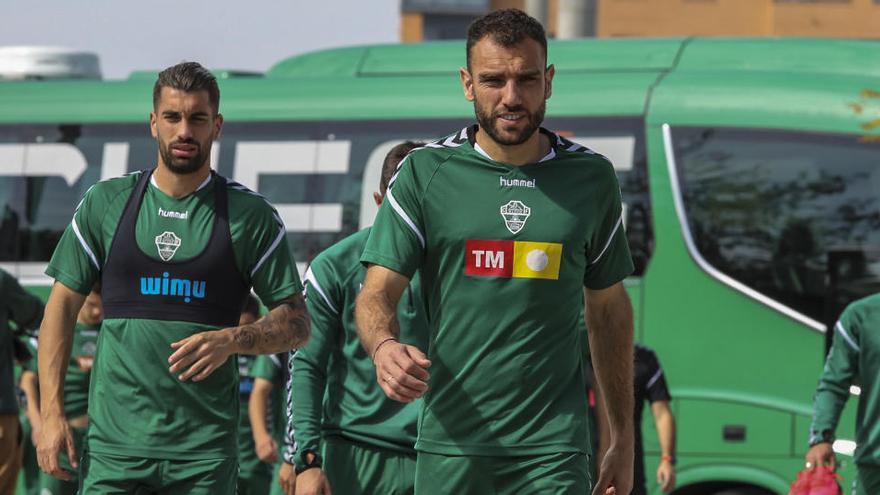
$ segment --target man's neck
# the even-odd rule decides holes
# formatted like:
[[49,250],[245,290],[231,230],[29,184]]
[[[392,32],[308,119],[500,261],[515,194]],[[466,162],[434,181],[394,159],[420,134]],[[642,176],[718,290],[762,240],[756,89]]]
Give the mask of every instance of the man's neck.
[[176,198],[181,198],[195,191],[203,183],[210,173],[210,168],[206,162],[201,169],[193,173],[187,174],[176,174],[170,171],[161,161],[153,173],[155,180],[155,184],[161,191],[169,196]]
[[506,145],[500,144],[495,141],[485,132],[478,128],[476,136],[476,142],[485,153],[493,160],[517,166],[525,165],[538,162],[549,153],[551,145],[549,139],[537,129],[528,140],[518,145]]

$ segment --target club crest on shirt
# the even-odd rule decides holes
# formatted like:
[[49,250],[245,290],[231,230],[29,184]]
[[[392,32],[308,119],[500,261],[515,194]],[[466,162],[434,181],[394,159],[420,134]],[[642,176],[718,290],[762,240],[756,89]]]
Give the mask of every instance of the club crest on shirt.
[[181,239],[174,232],[166,231],[155,237],[155,242],[161,259],[166,262],[172,259],[181,244]]
[[521,231],[530,215],[530,208],[520,201],[514,200],[500,207],[500,212],[505,222],[506,227],[512,234],[516,234]]

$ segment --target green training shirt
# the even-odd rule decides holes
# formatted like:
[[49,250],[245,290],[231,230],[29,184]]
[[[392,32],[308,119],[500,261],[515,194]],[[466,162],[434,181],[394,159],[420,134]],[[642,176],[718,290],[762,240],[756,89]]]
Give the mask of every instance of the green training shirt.
[[847,306],[835,325],[832,343],[815,395],[814,417],[810,432],[810,444],[824,437],[826,432],[833,438],[841,412],[850,394],[849,387],[856,384],[862,387],[857,410],[855,460],[857,464],[880,466],[880,424],[877,420],[880,415],[880,293],[853,302]]
[[551,143],[551,150],[540,162],[519,167],[494,161],[475,144],[476,125],[409,154],[399,167],[374,225],[361,261],[381,265],[411,278],[419,269],[430,322],[430,378],[422,412],[417,450],[448,455],[520,456],[564,452],[588,452],[587,405],[581,368],[580,341],[583,288],[604,289],[622,280],[634,270],[623,230],[620,192],[613,166],[602,156],[543,129],[542,133]]
[[[366,269],[359,261],[370,232],[368,227],[334,244],[313,260],[304,278],[312,332],[308,344],[294,354],[291,376],[291,412],[293,429],[289,434],[296,446],[295,460],[302,459],[303,450],[321,451],[321,437],[338,436],[367,445],[413,454],[416,437],[418,412],[421,400],[405,404],[388,399],[377,383],[374,365],[359,341],[354,314],[356,298],[361,288]],[[400,342],[413,345],[426,352],[428,332],[423,300],[420,294],[419,279],[416,275],[401,298],[397,313],[401,331]]]
[[25,291],[14,277],[0,268],[0,414],[18,414],[18,404],[15,391],[14,364],[14,340],[17,339],[10,324],[14,324],[20,330],[35,328],[39,324],[43,311],[43,306],[39,299]]
[[261,378],[268,381],[273,385],[267,406],[267,426],[279,449],[279,453],[283,452],[283,439],[286,428],[286,415],[284,409],[284,399],[283,366],[285,366],[278,354],[257,356],[250,369],[250,376],[254,378]]
[[[234,356],[202,382],[182,381],[168,371],[168,357],[172,354],[171,343],[213,327],[188,322],[141,319],[105,319],[98,337],[98,353],[95,360],[89,398],[90,427],[88,437],[88,449],[95,453],[166,459],[205,459],[237,456],[237,438],[235,434],[239,411],[239,380]],[[265,199],[231,180],[227,184],[229,223],[236,268],[249,280],[258,296],[269,305],[302,290],[287,243],[284,225]],[[87,191],[57,246],[46,273],[73,290],[86,295],[98,279],[124,208],[141,172],[100,182]],[[163,252],[168,261],[184,261],[200,253],[210,237],[214,218],[214,180],[209,176],[197,190],[181,199],[168,196],[152,183],[147,188],[139,211],[135,230],[138,248],[159,261],[160,238],[171,231],[181,240],[174,253]]]

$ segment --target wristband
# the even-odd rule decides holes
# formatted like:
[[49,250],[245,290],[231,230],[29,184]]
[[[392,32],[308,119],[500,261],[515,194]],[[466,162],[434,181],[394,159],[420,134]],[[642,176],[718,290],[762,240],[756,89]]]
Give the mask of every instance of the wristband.
[[662,455],[661,457],[661,461],[665,461],[669,462],[672,466],[675,466],[677,461],[675,456],[673,455]]
[[372,358],[370,359],[374,362],[375,361],[375,357],[379,349],[386,343],[390,341],[394,341],[399,343],[399,341],[397,337],[390,337],[383,340],[377,345],[373,351]]
[[[322,460],[320,456],[313,450],[308,449],[303,451],[301,455],[302,464],[297,464],[294,466],[294,470],[297,475],[309,469],[322,467]],[[308,460],[308,454],[312,454],[313,457],[310,463]]]

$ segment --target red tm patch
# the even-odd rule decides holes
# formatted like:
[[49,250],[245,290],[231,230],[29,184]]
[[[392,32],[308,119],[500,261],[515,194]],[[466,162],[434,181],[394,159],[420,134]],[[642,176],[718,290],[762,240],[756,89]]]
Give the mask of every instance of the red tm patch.
[[465,252],[465,275],[497,277],[511,277],[513,273],[513,241],[473,240],[467,240]]

